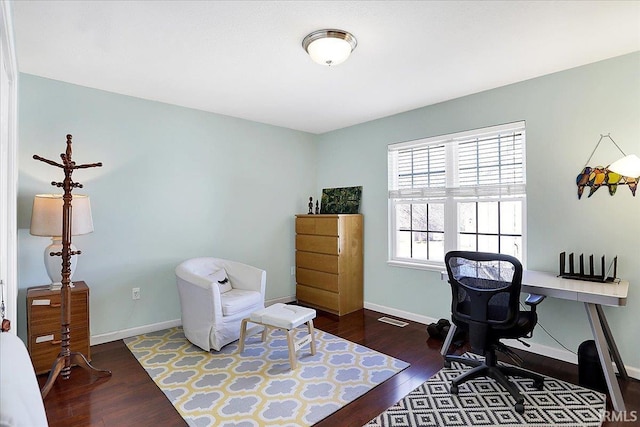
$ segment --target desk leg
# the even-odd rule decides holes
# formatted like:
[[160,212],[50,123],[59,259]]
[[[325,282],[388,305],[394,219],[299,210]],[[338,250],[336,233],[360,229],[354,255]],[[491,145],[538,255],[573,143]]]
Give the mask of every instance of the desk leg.
[[621,378],[624,380],[628,380],[628,374],[625,367],[609,326],[605,315],[601,305],[597,304],[596,308],[603,331],[613,358]]
[[441,350],[441,354],[443,357],[446,355],[451,344],[457,327],[456,325],[452,323],[449,330],[442,347]]
[[592,303],[585,303],[585,307],[587,312],[594,337],[600,360],[601,365],[603,369],[608,389],[612,402],[615,411],[625,411],[625,407],[621,391],[616,376],[614,372],[608,344],[602,326],[596,305]]

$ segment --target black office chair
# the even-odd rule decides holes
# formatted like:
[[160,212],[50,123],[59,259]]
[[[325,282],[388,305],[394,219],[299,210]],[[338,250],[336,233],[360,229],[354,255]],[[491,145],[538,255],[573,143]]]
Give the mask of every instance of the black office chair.
[[522,265],[516,258],[507,255],[481,252],[452,251],[445,254],[445,262],[452,291],[452,320],[458,328],[467,328],[472,352],[485,357],[484,361],[477,360],[461,356],[445,355],[445,367],[450,367],[453,361],[467,365],[474,368],[452,380],[450,392],[457,395],[459,385],[469,380],[479,377],[491,377],[506,389],[515,400],[515,410],[519,413],[524,413],[524,398],[507,376],[518,376],[533,379],[533,386],[540,391],[543,386],[543,377],[532,372],[513,366],[497,365],[496,350],[514,353],[498,340],[505,338],[530,338],[537,322],[536,305],[545,298],[536,294],[525,301],[531,307],[531,311],[520,311],[519,304],[522,274]]

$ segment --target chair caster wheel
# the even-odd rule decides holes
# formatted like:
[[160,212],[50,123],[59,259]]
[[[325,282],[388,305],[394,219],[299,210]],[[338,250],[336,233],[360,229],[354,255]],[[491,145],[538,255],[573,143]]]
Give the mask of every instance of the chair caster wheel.
[[534,383],[533,385],[536,390],[541,391],[543,389],[544,385],[544,381],[542,380],[538,381],[534,381]]
[[451,368],[451,361],[447,360],[445,360],[444,363],[444,367],[448,369],[449,368]]
[[450,389],[450,393],[456,395],[458,394],[458,386],[456,385],[451,385]]
[[515,404],[515,411],[520,414],[523,414],[524,412],[524,404],[519,402]]

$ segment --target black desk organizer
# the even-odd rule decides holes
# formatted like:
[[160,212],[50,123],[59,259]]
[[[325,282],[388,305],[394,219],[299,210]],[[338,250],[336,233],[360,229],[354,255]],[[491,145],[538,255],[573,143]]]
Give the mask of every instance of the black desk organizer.
[[560,272],[559,277],[580,280],[605,283],[606,282],[619,282],[617,275],[617,255],[614,259],[612,264],[613,268],[613,276],[606,277],[608,272],[605,268],[605,255],[601,257],[601,275],[596,275],[594,271],[594,255],[589,255],[589,273],[585,275],[584,266],[584,255],[580,253],[579,260],[579,271],[577,274],[574,269],[574,253],[569,253],[569,272],[565,271],[566,265],[566,253],[561,251],[559,262]]

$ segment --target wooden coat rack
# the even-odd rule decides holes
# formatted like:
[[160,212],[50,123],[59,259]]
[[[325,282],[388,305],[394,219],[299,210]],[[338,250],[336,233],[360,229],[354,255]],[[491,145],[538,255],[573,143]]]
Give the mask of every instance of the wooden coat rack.
[[77,165],[72,160],[72,135],[68,134],[66,142],[66,152],[61,154],[62,164],[34,155],[32,158],[62,169],[65,176],[63,182],[51,182],[51,185],[64,189],[63,202],[62,229],[62,252],[51,252],[49,256],[62,256],[61,317],[61,351],[53,364],[48,378],[40,393],[44,400],[60,373],[63,379],[69,379],[71,371],[71,365],[74,364],[88,370],[98,377],[111,376],[111,371],[98,369],[92,366],[82,353],[70,351],[71,292],[70,290],[71,256],[80,254],[81,251],[71,251],[72,209],[72,188],[83,188],[82,184],[73,182],[71,177],[74,170],[98,167],[102,166],[102,162],[89,164]]

